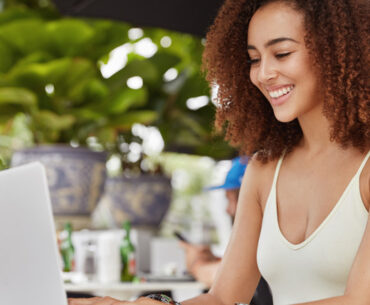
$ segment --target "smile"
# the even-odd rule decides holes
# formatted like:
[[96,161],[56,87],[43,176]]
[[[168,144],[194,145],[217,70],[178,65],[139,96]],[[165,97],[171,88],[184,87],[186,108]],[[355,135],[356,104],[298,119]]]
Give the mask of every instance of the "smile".
[[272,91],[268,91],[270,97],[273,98],[278,98],[289,93],[294,87],[294,85],[292,85],[276,90]]

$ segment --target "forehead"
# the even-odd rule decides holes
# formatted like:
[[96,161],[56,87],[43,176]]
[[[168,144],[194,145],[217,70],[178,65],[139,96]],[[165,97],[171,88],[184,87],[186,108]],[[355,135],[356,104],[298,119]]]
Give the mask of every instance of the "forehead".
[[303,41],[304,36],[303,17],[302,13],[296,10],[287,4],[282,2],[272,2],[258,9],[252,17],[249,24],[248,31],[248,44],[256,45],[265,43],[267,41],[281,37],[287,37],[295,39],[297,41]]

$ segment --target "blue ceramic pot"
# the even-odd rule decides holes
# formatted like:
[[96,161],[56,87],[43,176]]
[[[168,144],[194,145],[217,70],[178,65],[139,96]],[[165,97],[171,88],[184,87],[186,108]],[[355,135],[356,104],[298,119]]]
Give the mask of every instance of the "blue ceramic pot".
[[42,146],[16,151],[12,157],[11,165],[15,166],[35,161],[40,161],[46,168],[54,216],[90,216],[100,198],[103,191],[106,175],[106,167],[105,169],[106,156],[106,152],[94,152],[85,148],[73,148],[68,146],[57,145],[53,146]]
[[123,221],[128,220],[135,226],[143,226],[158,227],[163,219],[170,205],[172,192],[171,180],[165,176],[155,175],[144,175],[136,177],[123,177],[109,178],[106,180],[105,191],[102,199],[109,207],[117,226],[121,225]]

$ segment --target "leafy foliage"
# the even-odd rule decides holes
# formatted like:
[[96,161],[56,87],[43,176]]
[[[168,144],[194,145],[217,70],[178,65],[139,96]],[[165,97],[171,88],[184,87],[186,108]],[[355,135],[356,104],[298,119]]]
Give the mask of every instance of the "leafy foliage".
[[[219,138],[212,135],[214,107],[211,103],[197,110],[192,110],[187,107],[187,100],[192,97],[209,96],[209,88],[200,71],[203,46],[201,40],[192,36],[159,29],[144,29],[143,36],[129,39],[130,25],[115,21],[74,18],[63,18],[48,6],[40,8],[40,1],[23,1],[26,5],[18,5],[20,1],[8,1],[6,8],[0,15],[0,123],[0,147],[9,149],[9,143],[3,140],[13,132],[13,124],[18,113],[25,114],[24,124],[31,133],[34,143],[68,143],[72,141],[81,145],[86,145],[88,137],[94,136],[106,148],[113,148],[118,135],[127,134],[134,123],[150,124],[158,127],[162,134],[167,150],[183,151],[208,155],[219,158],[228,156],[232,150]],[[102,69],[111,63],[115,51],[126,47],[126,53],[120,53],[120,61],[126,61],[116,73],[103,77]],[[138,51],[139,43],[148,38],[157,49],[151,56],[145,56]],[[138,76],[142,79],[142,85],[134,89],[128,86],[128,79]],[[174,79],[166,80],[164,75],[171,68],[179,74]],[[164,45],[163,38],[170,42]]]

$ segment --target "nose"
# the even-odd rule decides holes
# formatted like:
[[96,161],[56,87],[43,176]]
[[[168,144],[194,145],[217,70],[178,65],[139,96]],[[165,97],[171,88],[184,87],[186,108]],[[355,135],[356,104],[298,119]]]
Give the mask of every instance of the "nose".
[[258,69],[258,73],[257,77],[259,82],[262,83],[267,83],[272,80],[274,80],[277,76],[278,75],[276,67],[274,66],[272,62],[266,59],[261,59],[260,65],[259,65]]

